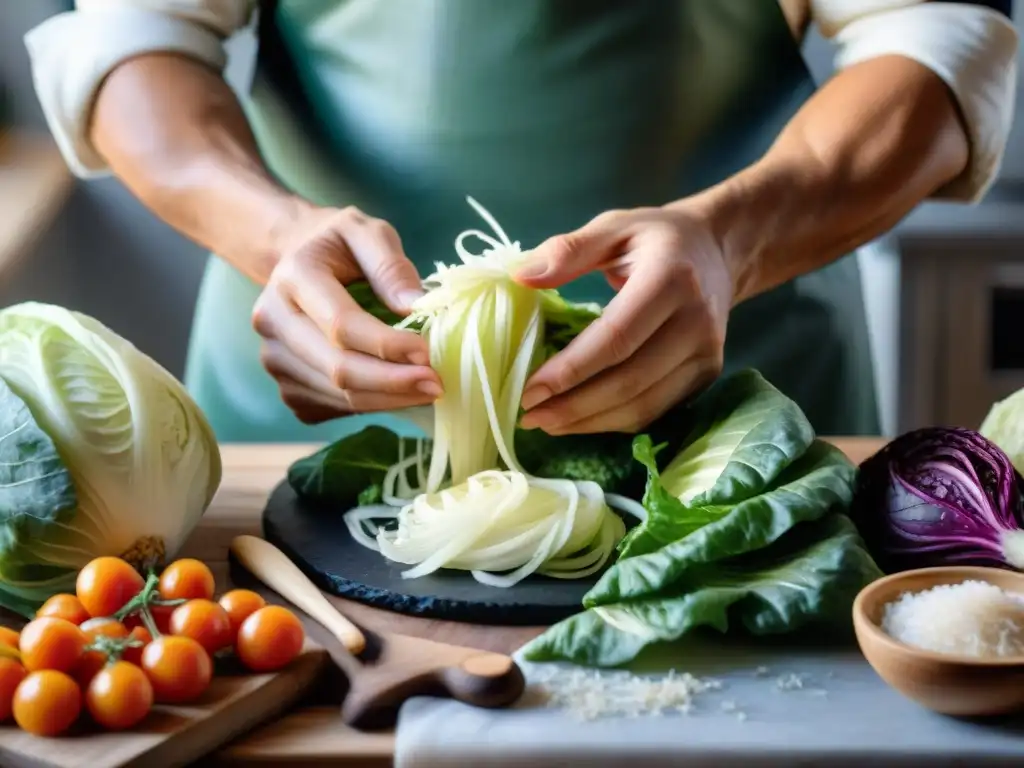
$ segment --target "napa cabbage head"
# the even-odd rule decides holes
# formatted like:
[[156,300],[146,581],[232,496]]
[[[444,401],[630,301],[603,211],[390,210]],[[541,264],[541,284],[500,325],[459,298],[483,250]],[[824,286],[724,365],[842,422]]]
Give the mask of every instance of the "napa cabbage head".
[[120,555],[142,567],[173,557],[210,503],[221,479],[222,466],[215,436],[203,414],[178,381],[160,365],[93,318],[52,305],[27,303],[0,310],[0,418],[4,427],[0,432],[0,602],[19,611],[57,592],[72,589],[77,571],[97,555]]

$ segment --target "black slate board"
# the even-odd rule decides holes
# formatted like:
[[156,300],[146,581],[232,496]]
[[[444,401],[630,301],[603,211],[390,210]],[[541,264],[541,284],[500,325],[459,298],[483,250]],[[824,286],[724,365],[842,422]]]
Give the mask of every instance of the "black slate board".
[[442,571],[416,579],[403,579],[400,574],[410,566],[393,563],[378,553],[363,546],[352,538],[342,517],[346,509],[321,507],[298,497],[286,481],[279,484],[270,497],[263,515],[264,537],[283,551],[321,590],[375,607],[418,617],[496,625],[536,626],[554,623],[580,611],[583,596],[599,578],[600,573],[578,580],[563,580],[533,575],[510,588],[489,587],[476,582],[468,572]]

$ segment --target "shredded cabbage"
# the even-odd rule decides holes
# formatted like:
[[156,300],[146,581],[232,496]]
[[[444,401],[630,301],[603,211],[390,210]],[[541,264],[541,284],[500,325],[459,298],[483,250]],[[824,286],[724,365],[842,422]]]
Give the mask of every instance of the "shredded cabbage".
[[[616,542],[624,536],[625,526],[617,515],[608,513],[602,490],[595,483],[536,479],[515,471],[486,470],[469,478],[465,483],[434,494],[421,494],[399,511],[355,510],[345,518],[354,537],[363,544],[379,550],[388,560],[417,566],[405,572],[407,579],[422,576],[443,568],[469,570],[478,581],[497,587],[511,586],[535,571],[557,578],[578,578],[598,571],[607,562]],[[397,529],[376,529],[372,540],[361,528],[384,516],[398,519]]]
[[[470,197],[468,202],[490,226],[495,236],[473,229],[459,234],[454,246],[461,262],[451,266],[440,263],[425,283],[426,291],[402,326],[417,329],[428,340],[431,362],[446,390],[434,407],[430,458],[428,464],[421,442],[414,456],[401,456],[384,478],[383,501],[398,511],[358,508],[348,513],[345,520],[355,539],[380,551],[387,559],[415,566],[402,574],[408,578],[421,577],[442,568],[469,570],[480,583],[506,588],[535,572],[558,578],[582,578],[602,568],[625,533],[625,525],[608,504],[638,515],[639,505],[619,497],[607,498],[596,483],[533,477],[525,472],[515,454],[513,438],[527,376],[544,357],[544,307],[550,305],[550,293],[519,285],[511,275],[526,257],[518,242],[512,242],[492,215]],[[464,246],[469,237],[481,240],[487,246],[477,255]],[[374,521],[391,518],[398,524],[393,528],[377,527]]]
[[[437,262],[437,271],[424,282],[428,291],[415,305],[405,325],[418,324],[429,345],[431,362],[443,382],[445,394],[434,406],[433,446],[426,488],[430,493],[439,489],[449,473],[448,481],[455,486],[477,473],[497,467],[499,456],[508,468],[522,471],[509,447],[517,418],[523,387],[536,359],[543,334],[540,293],[515,282],[510,274],[524,259],[519,243],[512,243],[500,226],[484,208],[470,198],[469,202],[493,228],[499,240],[475,229],[461,233],[454,244],[462,264],[450,266]],[[472,254],[463,243],[474,236],[488,245],[481,254]]]

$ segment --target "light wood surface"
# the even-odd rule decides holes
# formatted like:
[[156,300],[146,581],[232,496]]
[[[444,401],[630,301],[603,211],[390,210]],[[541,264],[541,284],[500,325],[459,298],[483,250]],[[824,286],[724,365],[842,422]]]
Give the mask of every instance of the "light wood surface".
[[[238,740],[218,753],[216,760],[219,765],[288,766],[292,768],[331,765],[346,768],[383,768],[392,764],[394,742],[391,732],[360,732],[343,724],[337,702],[300,707]],[[223,447],[224,477],[221,489],[204,519],[186,545],[184,555],[202,558],[212,565],[219,580],[228,576],[227,554],[232,539],[239,534],[260,535],[260,514],[269,492],[283,478],[287,465],[319,448],[313,445],[240,445]],[[492,627],[412,618],[389,613],[333,597],[328,599],[357,624],[376,632],[393,632],[508,654],[542,631],[539,627]],[[874,438],[829,439],[858,463],[880,448],[884,441]],[[321,640],[323,629],[311,625],[309,634]]]
[[49,137],[10,130],[0,133],[0,279],[9,280],[13,269],[25,255],[59,211],[72,187],[72,177],[56,146]]

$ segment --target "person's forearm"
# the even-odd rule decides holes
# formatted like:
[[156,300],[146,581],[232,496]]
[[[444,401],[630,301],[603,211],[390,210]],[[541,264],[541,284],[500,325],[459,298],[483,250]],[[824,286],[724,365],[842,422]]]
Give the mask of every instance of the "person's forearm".
[[219,254],[257,282],[264,283],[278,258],[278,234],[305,209],[305,204],[281,188],[263,165],[252,133],[234,93],[218,74],[199,63],[177,56],[160,54],[135,58],[119,66],[103,83],[94,109],[90,129],[91,140],[115,173],[137,197],[167,223],[201,245]]
[[952,93],[934,73],[910,59],[892,56],[865,61],[837,74],[803,107],[760,161],[726,181],[683,203],[704,209],[719,237],[735,278],[737,303],[831,262],[888,230],[924,199],[965,170],[969,157],[968,140]]

